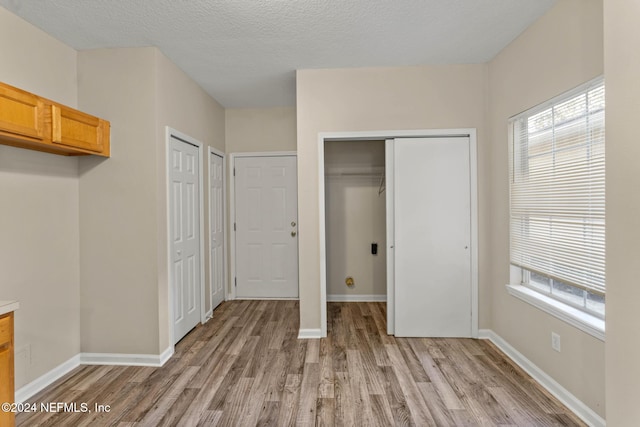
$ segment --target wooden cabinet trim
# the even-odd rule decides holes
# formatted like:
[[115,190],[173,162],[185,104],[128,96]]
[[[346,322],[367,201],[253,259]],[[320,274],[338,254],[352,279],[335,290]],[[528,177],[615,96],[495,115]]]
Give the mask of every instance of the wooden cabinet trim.
[[[14,353],[14,340],[13,336],[14,322],[14,314],[11,312],[0,316],[0,377],[3,381],[0,381],[0,402],[6,402],[11,403],[15,402]],[[15,420],[15,415],[11,412],[0,411],[0,425],[8,427],[14,426]]]
[[11,342],[12,338],[12,332],[13,328],[12,319],[8,313],[4,315],[0,316],[0,346],[4,345]]

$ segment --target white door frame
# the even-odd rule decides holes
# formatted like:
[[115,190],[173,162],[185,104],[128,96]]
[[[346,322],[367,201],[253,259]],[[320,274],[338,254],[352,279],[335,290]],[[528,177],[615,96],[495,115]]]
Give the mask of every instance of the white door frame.
[[[321,337],[327,337],[327,296],[326,259],[325,194],[325,186],[324,177],[325,171],[324,150],[326,141],[388,140],[398,138],[419,138],[460,136],[469,137],[470,145],[471,213],[471,306],[472,338],[478,338],[478,216],[477,193],[477,140],[475,128],[462,128],[458,129],[401,130],[381,131],[325,132],[318,133],[319,230],[320,248],[320,307]],[[394,305],[395,285],[390,278],[390,272],[387,272],[387,311],[388,315],[387,334],[395,334],[394,315],[393,309]],[[392,250],[388,248],[394,245],[393,230],[387,230],[387,257]],[[390,167],[389,159],[385,157],[385,170]],[[390,186],[387,181],[386,191],[389,192]],[[387,197],[392,197],[388,192]]]
[[204,185],[203,180],[204,145],[199,141],[166,125],[165,129],[166,179],[166,197],[167,221],[166,225],[167,247],[167,270],[169,317],[170,344],[173,349],[175,345],[174,316],[174,302],[171,275],[171,210],[170,205],[171,201],[170,192],[170,184],[171,186],[170,173],[171,168],[170,161],[170,143],[172,137],[195,146],[198,148],[199,163],[199,196],[200,248],[200,281],[199,286],[200,290],[201,314],[200,312],[201,323],[205,323],[205,308],[204,285],[205,276],[204,261],[204,243],[205,239],[204,218]]
[[[230,184],[229,188],[230,218],[230,223],[234,221],[235,217],[235,172],[234,167],[236,158],[247,157],[269,157],[292,156],[297,156],[297,151],[275,151],[273,152],[252,152],[230,153],[229,158],[229,174]],[[235,278],[237,277],[235,256],[236,240],[236,236],[235,229],[230,228],[231,235],[229,249],[231,275],[229,278],[229,286],[230,288],[229,299],[232,300],[236,299],[236,295]]]
[[[212,200],[211,187],[211,155],[216,155],[222,158],[222,185],[223,189],[222,194],[223,226],[223,279],[224,283],[223,290],[224,300],[228,300],[228,269],[227,265],[228,259],[227,230],[227,219],[226,184],[227,180],[226,175],[226,153],[209,146],[207,156],[207,183],[209,202],[209,208]],[[210,255],[208,264],[210,274],[208,287],[209,286],[210,295],[212,295],[213,279],[212,277],[213,267]],[[210,243],[211,223],[212,213],[209,211],[208,222],[209,238],[206,243]],[[213,308],[205,314],[206,320],[213,316]],[[212,302],[210,298],[210,303]]]

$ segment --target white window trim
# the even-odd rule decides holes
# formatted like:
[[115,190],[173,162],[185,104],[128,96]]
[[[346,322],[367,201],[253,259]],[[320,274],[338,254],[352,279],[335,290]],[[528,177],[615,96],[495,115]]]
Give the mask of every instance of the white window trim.
[[508,284],[506,288],[509,294],[567,323],[592,336],[604,342],[605,340],[605,321],[597,317],[522,285],[512,285]]
[[[538,291],[522,284],[523,269],[512,264],[510,264],[510,284],[505,286],[509,294],[551,315],[604,342],[605,338],[605,320],[600,317]],[[598,83],[604,79],[600,76],[571,90],[549,100],[539,105],[510,118],[510,123],[514,120],[540,112],[559,102],[563,102],[583,92],[594,83]],[[509,142],[511,151],[514,137],[513,128],[509,125]]]

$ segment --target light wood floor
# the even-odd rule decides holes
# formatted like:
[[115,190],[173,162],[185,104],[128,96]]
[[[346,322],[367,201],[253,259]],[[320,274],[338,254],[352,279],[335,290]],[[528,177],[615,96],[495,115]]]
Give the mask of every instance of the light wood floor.
[[354,426],[509,425],[528,426],[585,425],[488,342],[468,339],[398,339],[386,335],[385,303],[330,303],[328,337],[320,340],[298,340],[299,309],[297,301],[233,301],[223,303],[209,322],[195,329],[176,346],[176,353],[162,368],[97,366],[82,366],[33,398],[32,402],[86,402],[91,410],[95,403],[112,406],[109,413],[22,413],[17,418],[17,426],[158,426],[162,425],[243,426],[284,426],[295,425]]

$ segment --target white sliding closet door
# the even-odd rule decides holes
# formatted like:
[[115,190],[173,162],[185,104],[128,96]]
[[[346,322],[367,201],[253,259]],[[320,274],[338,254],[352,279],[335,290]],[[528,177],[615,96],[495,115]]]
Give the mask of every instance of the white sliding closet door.
[[395,293],[394,297],[395,335],[409,337],[472,337],[471,221],[470,137],[398,138],[393,141],[394,243],[394,271]]

